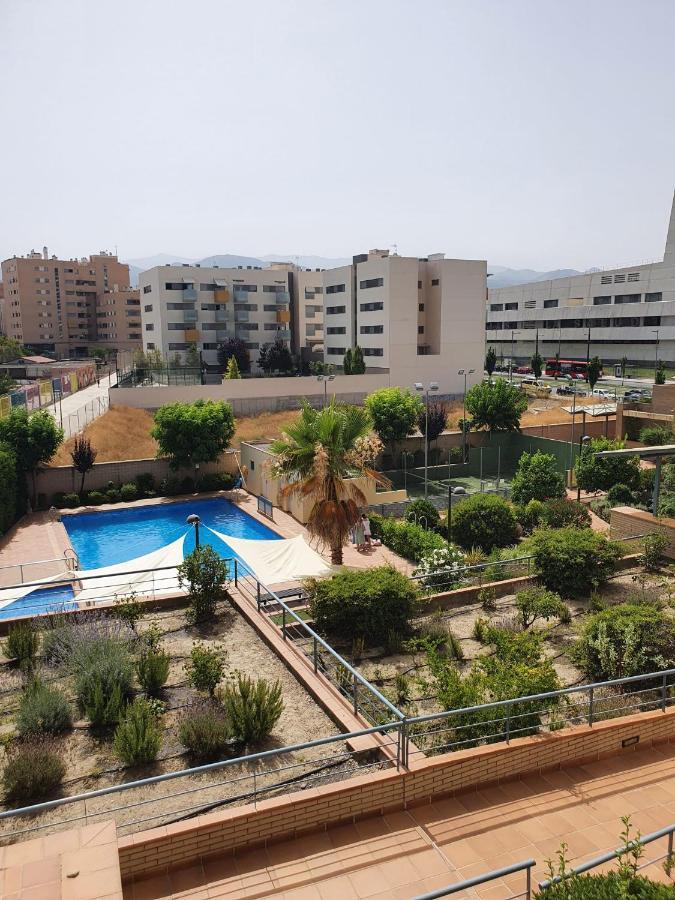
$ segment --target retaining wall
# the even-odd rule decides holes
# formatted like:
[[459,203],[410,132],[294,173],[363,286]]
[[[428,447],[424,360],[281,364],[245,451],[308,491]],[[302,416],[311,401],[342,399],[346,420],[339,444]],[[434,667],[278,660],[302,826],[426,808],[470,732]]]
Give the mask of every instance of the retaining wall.
[[627,538],[648,534],[657,533],[665,535],[669,539],[669,544],[665,551],[665,555],[671,559],[675,559],[675,519],[667,517],[655,517],[652,513],[642,510],[629,507],[616,507],[611,510],[610,517],[610,531],[612,539]]

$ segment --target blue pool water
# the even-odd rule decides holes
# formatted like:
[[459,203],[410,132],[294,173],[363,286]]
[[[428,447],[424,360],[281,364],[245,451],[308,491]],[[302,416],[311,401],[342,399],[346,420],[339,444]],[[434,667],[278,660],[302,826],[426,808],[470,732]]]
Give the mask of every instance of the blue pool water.
[[22,598],[16,600],[0,609],[0,620],[22,616],[31,616],[49,612],[59,612],[76,608],[77,604],[73,602],[74,593],[71,586],[36,589]]
[[208,528],[239,538],[266,540],[280,539],[279,535],[240,509],[230,501],[219,498],[197,499],[114,510],[64,515],[62,519],[74,549],[78,555],[81,569],[91,569],[121,563],[157,550],[176,540],[188,531],[183,552],[188,553],[194,549],[194,529],[186,523],[187,516],[194,513],[199,516],[204,527],[200,527],[200,544],[210,544],[223,558],[236,556],[230,548],[211,533]]

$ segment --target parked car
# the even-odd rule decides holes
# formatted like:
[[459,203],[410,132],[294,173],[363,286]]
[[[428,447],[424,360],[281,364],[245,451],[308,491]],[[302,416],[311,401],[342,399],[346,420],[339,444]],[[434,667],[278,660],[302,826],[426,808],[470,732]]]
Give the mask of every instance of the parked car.
[[592,396],[601,399],[612,401],[615,399],[614,395],[606,390],[597,388],[592,391]]
[[516,373],[519,374],[531,375],[532,371],[531,367],[527,366],[521,366],[516,369]]
[[574,395],[576,392],[575,388],[571,385],[567,384],[562,384],[557,387],[557,395]]

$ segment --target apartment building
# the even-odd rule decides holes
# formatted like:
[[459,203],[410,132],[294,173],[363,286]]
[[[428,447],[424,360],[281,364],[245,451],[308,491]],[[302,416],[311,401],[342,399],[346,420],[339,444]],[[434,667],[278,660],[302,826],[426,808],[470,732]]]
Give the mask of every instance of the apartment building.
[[545,358],[560,352],[560,358],[586,360],[587,354],[599,356],[605,363],[620,362],[625,356],[631,364],[654,365],[656,357],[670,364],[675,363],[675,199],[672,207],[663,260],[645,265],[629,266],[547,281],[488,290],[486,323],[486,344],[495,348],[498,356],[523,361],[531,357],[538,337],[540,353]]
[[254,370],[261,346],[280,339],[293,349],[291,321],[291,297],[296,294],[295,276],[296,267],[289,263],[274,263],[267,267],[225,268],[194,265],[159,265],[140,274],[139,279],[144,350],[156,349],[168,354],[183,353],[194,343],[202,353],[203,360],[208,364],[216,365],[218,345],[232,337],[242,338],[249,350]]
[[306,362],[323,360],[324,342],[324,270],[298,268],[295,273],[295,282],[296,290],[291,305],[294,342],[296,350]]
[[2,262],[2,279],[4,288],[3,331],[33,351],[65,356],[85,356],[92,344],[114,349],[132,349],[141,345],[142,337],[139,292],[129,287],[129,268],[114,255],[103,251],[87,258],[64,260],[49,255],[46,246],[41,254],[32,250],[27,256],[9,258]]

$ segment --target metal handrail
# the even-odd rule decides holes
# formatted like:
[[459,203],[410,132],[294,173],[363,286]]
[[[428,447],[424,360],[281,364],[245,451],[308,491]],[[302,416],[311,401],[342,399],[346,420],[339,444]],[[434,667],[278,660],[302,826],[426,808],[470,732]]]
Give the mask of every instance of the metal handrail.
[[[454,572],[448,574],[454,578],[455,575],[476,570],[481,570],[493,567],[510,565],[524,562],[528,562],[535,559],[535,555],[526,555],[528,556],[514,557],[514,558],[464,566],[458,566]],[[442,575],[444,574],[442,567],[435,572],[430,572],[420,575],[416,574],[409,576],[411,580],[422,580]]]
[[473,877],[437,890],[420,895],[416,895],[412,900],[435,900],[473,887],[520,871],[527,870],[527,879],[525,892],[512,896],[517,897],[523,896],[528,900],[531,896],[531,872],[536,863],[535,859],[530,859],[501,868],[490,871],[482,875]]
[[613,851],[609,851],[564,873],[538,883],[539,890],[544,890],[567,879],[589,871],[626,853],[664,837],[668,836],[668,851],[664,856],[637,866],[638,870],[664,859],[673,860],[673,836],[675,832],[675,824],[672,824],[649,834],[630,841]]

